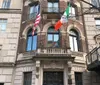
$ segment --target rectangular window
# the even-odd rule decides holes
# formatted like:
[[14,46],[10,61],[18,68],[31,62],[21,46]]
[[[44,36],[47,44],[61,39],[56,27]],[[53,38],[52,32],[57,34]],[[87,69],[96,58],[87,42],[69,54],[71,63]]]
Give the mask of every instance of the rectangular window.
[[100,0],[91,0],[91,3],[95,6],[100,8]]
[[95,18],[95,22],[97,30],[98,29],[100,29],[100,18]]
[[82,73],[80,72],[75,72],[75,85],[83,85],[82,80]]
[[39,10],[37,9],[39,9],[39,5],[34,5],[30,7],[29,15],[29,19],[35,18]]
[[9,8],[10,6],[11,0],[3,0],[2,7],[3,8]]
[[59,11],[59,7],[57,6],[59,5],[58,1],[54,2],[48,2],[48,12],[58,12]]
[[32,72],[25,72],[24,75],[24,80],[23,85],[32,85]]
[[5,31],[6,29],[7,23],[7,19],[0,19],[0,29],[1,31]]

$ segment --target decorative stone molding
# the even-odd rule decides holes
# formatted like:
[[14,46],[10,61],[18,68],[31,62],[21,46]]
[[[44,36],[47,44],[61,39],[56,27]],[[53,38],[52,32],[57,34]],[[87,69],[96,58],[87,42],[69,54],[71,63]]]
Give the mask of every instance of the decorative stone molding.
[[48,68],[53,69],[63,69],[64,67],[63,63],[62,63],[58,61],[52,60],[52,61],[44,63],[44,69],[50,69]]
[[[53,21],[46,23],[48,24],[45,24],[43,28],[43,32],[47,32],[47,31],[50,26],[52,26],[56,23],[55,20],[51,20]],[[64,33],[64,27],[62,25],[60,31],[61,33],[63,31]]]
[[[32,28],[33,24],[28,24],[30,25],[27,25],[22,34],[22,37],[26,39],[27,38],[27,34],[28,30]],[[41,32],[40,31],[40,27],[38,25],[37,27],[37,33]]]
[[40,69],[39,71],[40,67],[40,61],[36,61],[36,78],[39,78]]
[[79,36],[82,38],[80,39],[84,39],[85,38],[82,32],[78,27],[77,25],[71,24],[70,24],[67,29],[67,33],[69,34],[69,32],[71,29],[75,29],[79,34]]
[[69,61],[67,62],[68,66],[68,84],[70,84],[71,85],[72,83],[71,75],[72,63],[73,62]]

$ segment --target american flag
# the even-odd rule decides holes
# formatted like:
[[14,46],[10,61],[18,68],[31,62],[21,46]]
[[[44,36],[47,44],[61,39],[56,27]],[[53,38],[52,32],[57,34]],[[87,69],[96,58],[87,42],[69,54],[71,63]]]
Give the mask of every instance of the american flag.
[[33,26],[32,35],[34,35],[34,33],[38,24],[39,24],[41,19],[40,10],[40,5],[38,5],[38,12],[36,17],[35,22]]

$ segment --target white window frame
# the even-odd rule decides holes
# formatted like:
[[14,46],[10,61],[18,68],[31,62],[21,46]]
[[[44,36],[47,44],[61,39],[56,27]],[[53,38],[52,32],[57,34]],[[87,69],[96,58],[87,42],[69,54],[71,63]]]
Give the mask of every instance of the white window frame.
[[100,29],[100,18],[95,18],[95,22],[97,30],[98,29]]

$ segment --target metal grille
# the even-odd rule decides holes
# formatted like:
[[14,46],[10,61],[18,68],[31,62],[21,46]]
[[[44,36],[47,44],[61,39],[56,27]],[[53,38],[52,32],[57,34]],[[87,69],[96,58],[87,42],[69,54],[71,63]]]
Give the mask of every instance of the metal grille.
[[48,71],[46,72],[44,72],[43,75],[43,85],[63,85],[63,72],[53,72],[49,71],[51,72]]

